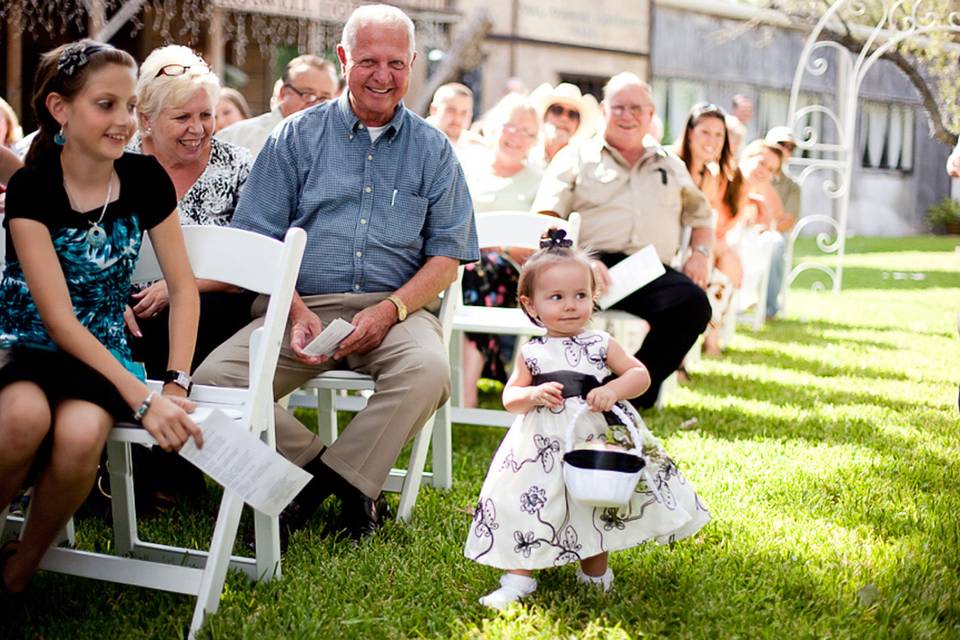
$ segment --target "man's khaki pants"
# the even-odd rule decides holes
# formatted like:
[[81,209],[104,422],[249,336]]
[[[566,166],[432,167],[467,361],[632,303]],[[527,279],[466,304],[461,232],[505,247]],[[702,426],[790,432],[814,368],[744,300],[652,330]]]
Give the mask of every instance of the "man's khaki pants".
[[[450,394],[450,366],[442,343],[440,323],[431,312],[421,309],[391,328],[380,345],[366,354],[351,354],[345,360],[314,366],[305,364],[296,359],[289,347],[289,326],[285,333],[273,385],[275,398],[282,398],[319,373],[332,368],[347,368],[372,376],[376,388],[365,409],[358,413],[339,437],[323,454],[322,461],[360,491],[372,498],[378,495],[404,444],[413,437]],[[248,384],[249,336],[262,323],[266,305],[262,296],[254,305],[256,319],[212,352],[195,372],[194,383],[228,387],[242,387]],[[277,405],[275,413],[278,451],[300,467],[313,460],[323,447],[322,441],[287,411]],[[337,294],[306,296],[303,300],[325,325],[338,317],[349,321],[361,310],[386,298],[387,293],[366,294]]]

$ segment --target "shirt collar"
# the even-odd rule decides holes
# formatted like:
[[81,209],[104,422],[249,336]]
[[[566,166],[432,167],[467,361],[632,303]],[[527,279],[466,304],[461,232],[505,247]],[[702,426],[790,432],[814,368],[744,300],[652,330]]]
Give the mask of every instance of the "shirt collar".
[[[351,133],[355,133],[359,126],[362,124],[351,108],[349,101],[349,90],[345,88],[337,102],[337,109],[345,126]],[[397,106],[393,117],[385,126],[384,133],[389,135],[391,140],[399,132],[406,117],[406,110],[404,102],[401,100]]]

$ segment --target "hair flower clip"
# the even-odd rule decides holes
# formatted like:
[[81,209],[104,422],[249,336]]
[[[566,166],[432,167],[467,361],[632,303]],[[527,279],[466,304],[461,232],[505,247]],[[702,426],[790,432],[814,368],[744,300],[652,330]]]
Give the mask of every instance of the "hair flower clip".
[[540,247],[545,250],[557,250],[563,248],[571,248],[573,245],[573,241],[566,237],[566,231],[563,229],[552,227],[541,236]]
[[92,53],[91,49],[96,50],[92,47],[88,47],[82,43],[76,43],[67,47],[61,54],[58,61],[58,70],[66,74],[71,76],[88,62],[87,54]]

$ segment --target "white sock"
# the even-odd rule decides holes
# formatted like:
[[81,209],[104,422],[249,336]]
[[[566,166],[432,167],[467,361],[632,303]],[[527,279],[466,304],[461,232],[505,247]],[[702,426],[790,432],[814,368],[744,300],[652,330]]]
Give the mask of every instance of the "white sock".
[[517,574],[506,573],[500,577],[500,588],[480,598],[479,602],[484,605],[498,610],[506,608],[510,603],[515,602],[531,594],[536,590],[537,582],[534,578]]
[[609,592],[612,587],[614,576],[612,570],[608,567],[605,573],[600,576],[590,576],[584,573],[582,568],[578,567],[576,574],[577,580],[581,583],[600,586],[604,592]]

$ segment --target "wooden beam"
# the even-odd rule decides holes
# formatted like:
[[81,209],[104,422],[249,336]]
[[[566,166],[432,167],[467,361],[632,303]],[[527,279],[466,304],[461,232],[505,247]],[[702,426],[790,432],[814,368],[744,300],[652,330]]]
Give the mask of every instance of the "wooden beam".
[[224,9],[215,5],[212,11],[208,36],[207,41],[206,60],[212,70],[220,79],[222,84],[225,78],[225,58],[224,25],[225,16]]
[[95,35],[94,39],[101,42],[108,42],[119,31],[121,27],[137,14],[147,0],[127,0],[124,5],[119,8],[110,19]]
[[89,37],[93,38],[101,32],[106,22],[106,10],[103,0],[84,0],[84,5],[86,6],[88,14],[88,31]]
[[6,92],[5,96],[7,101],[22,121],[24,113],[23,108],[22,85],[22,19],[21,6],[18,1],[11,5],[7,18]]

